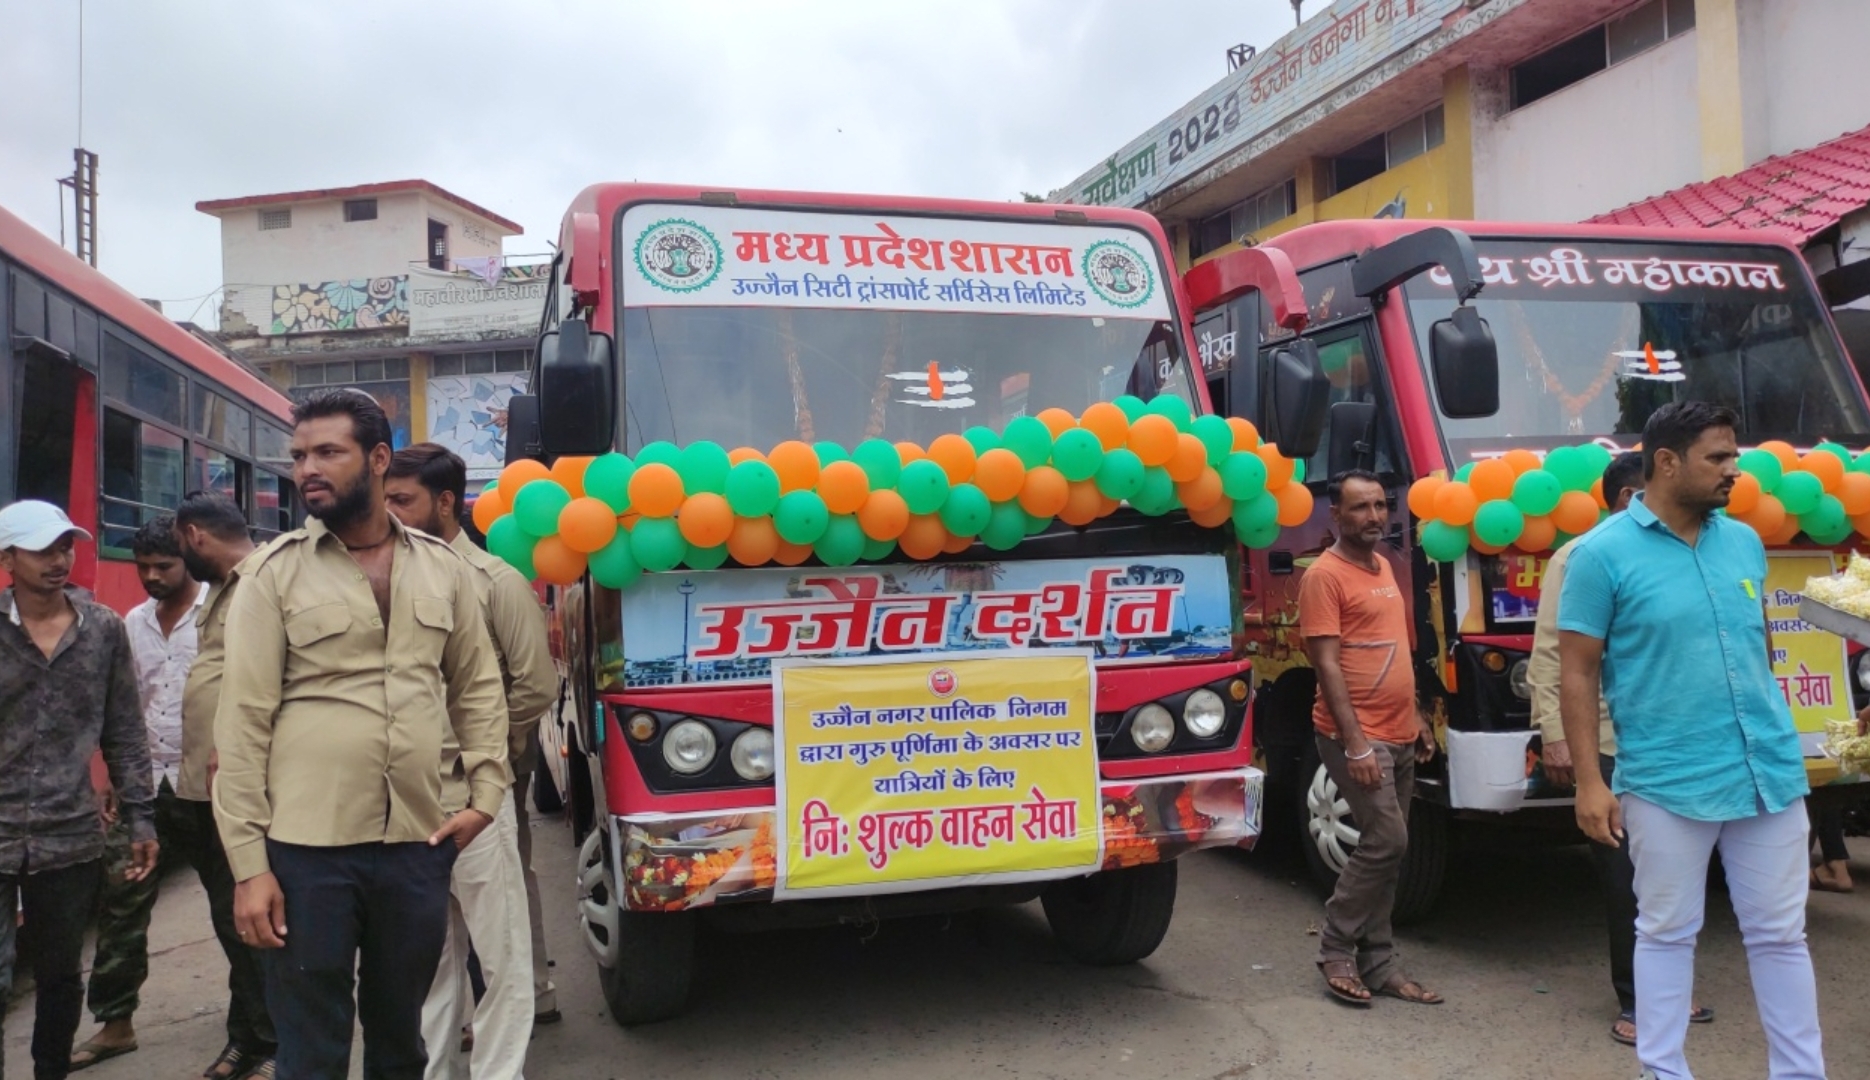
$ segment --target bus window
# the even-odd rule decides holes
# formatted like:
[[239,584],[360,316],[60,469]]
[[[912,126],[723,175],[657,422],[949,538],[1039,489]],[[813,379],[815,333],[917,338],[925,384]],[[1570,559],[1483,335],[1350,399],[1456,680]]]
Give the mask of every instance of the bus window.
[[294,487],[291,481],[276,474],[261,470],[255,476],[255,514],[256,530],[262,540],[293,529],[293,509]]
[[17,498],[44,500],[70,510],[74,431],[79,380],[85,377],[74,365],[28,354],[20,356],[24,368],[17,437]]
[[219,492],[244,509],[247,505],[246,492],[250,486],[247,480],[248,464],[196,441],[192,447],[192,467],[188,480],[189,490],[210,490]]
[[186,427],[184,413],[184,381],[182,376],[112,335],[107,335],[103,378],[105,398],[123,403],[138,411],[181,429]]
[[250,410],[200,385],[194,385],[192,389],[192,406],[193,430],[196,434],[215,442],[231,447],[243,455],[249,451],[252,422]]
[[103,535],[99,546],[125,552],[138,525],[173,510],[184,492],[184,441],[181,437],[111,409],[105,409],[103,431]]

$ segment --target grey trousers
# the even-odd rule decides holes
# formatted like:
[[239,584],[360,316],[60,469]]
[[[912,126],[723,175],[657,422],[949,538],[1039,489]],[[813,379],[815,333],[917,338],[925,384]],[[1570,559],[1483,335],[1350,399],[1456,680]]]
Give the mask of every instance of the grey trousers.
[[1376,790],[1366,790],[1351,778],[1343,747],[1335,740],[1315,735],[1322,764],[1348,804],[1359,829],[1359,841],[1326,904],[1318,962],[1353,959],[1365,983],[1376,990],[1400,973],[1394,947],[1391,917],[1401,864],[1406,850],[1408,813],[1413,792],[1415,746],[1370,741],[1383,778]]

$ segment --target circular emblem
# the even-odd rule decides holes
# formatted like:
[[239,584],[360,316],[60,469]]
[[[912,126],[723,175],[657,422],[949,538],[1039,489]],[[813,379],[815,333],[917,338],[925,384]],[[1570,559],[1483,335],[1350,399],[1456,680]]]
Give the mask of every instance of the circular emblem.
[[1154,277],[1147,259],[1128,245],[1117,241],[1105,240],[1091,244],[1084,253],[1081,267],[1084,278],[1102,299],[1115,307],[1130,308],[1142,305],[1152,297],[1156,286]]
[[945,699],[954,694],[957,688],[957,680],[953,671],[945,667],[935,669],[930,673],[928,683],[931,692],[938,697]]
[[719,274],[723,259],[721,246],[710,231],[694,222],[683,219],[664,219],[653,224],[643,231],[635,244],[634,257],[639,272],[654,285],[672,292],[692,292],[710,285]]

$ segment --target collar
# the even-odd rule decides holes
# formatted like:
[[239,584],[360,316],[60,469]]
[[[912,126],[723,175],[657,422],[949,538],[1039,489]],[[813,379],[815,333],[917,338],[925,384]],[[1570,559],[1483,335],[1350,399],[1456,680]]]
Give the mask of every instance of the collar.
[[[153,598],[147,598],[131,610],[129,617],[141,618],[157,625],[158,602]],[[211,584],[198,581],[194,599],[190,606],[190,613],[198,613],[205,603]]]
[[[304,527],[306,533],[316,546],[329,537],[348,553],[348,549],[343,544],[320,518],[307,517]],[[391,528],[392,538],[398,540],[406,547],[412,543],[407,531],[395,516],[385,513]]]
[[1644,493],[1638,492],[1632,498],[1625,512],[1641,526],[1648,528],[1666,528],[1657,516],[1646,505],[1644,498]]
[[[92,594],[78,586],[68,585],[63,591],[75,614],[77,627],[83,627],[85,622],[85,601],[90,601]],[[0,608],[4,608],[10,623],[15,626],[23,625],[15,599],[15,592],[13,586],[0,590]]]

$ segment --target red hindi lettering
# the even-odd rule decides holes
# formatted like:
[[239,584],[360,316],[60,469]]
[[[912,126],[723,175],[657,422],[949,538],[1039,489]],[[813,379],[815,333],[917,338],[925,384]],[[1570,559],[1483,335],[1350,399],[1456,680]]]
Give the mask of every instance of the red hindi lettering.
[[733,604],[703,604],[698,612],[700,641],[689,658],[698,660],[737,657],[742,649],[742,626],[746,612],[753,609],[753,605]]
[[840,856],[847,851],[846,837],[849,831],[841,818],[834,814],[823,800],[812,800],[805,805],[801,817],[802,847],[802,858],[809,859],[819,855]]
[[739,242],[735,250],[735,257],[741,262],[750,262],[767,263],[771,261],[768,245],[773,234],[765,232],[736,232],[732,234]]

